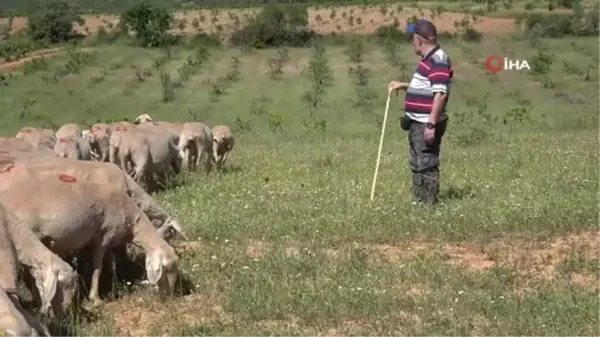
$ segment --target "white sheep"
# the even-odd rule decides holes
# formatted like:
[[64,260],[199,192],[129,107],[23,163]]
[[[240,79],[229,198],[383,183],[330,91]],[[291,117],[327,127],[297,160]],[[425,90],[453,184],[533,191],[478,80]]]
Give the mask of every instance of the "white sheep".
[[127,243],[132,243],[141,248],[146,254],[146,270],[149,283],[158,285],[161,295],[168,295],[173,293],[178,274],[178,258],[173,248],[165,241],[160,236],[149,219],[122,190],[109,184],[98,184],[78,181],[74,177],[64,174],[59,174],[41,181],[34,180],[21,183],[0,194],[0,204],[9,209],[21,221],[34,231],[39,239],[45,238],[51,242],[49,248],[58,255],[64,257],[80,251],[89,245],[93,251],[93,270],[89,298],[95,305],[103,303],[99,297],[99,282],[105,253],[112,248]]
[[183,159],[183,165],[188,167],[188,169],[195,169],[200,163],[204,157],[204,155],[208,155],[205,168],[208,174],[212,168],[212,151],[213,137],[211,129],[203,123],[197,122],[189,122],[183,124],[179,138],[178,149],[180,157]]
[[56,131],[55,136],[58,139],[63,137],[67,137],[74,136],[80,137],[82,136],[82,132],[80,127],[76,124],[72,123],[67,123],[62,126]]
[[216,163],[217,168],[221,168],[225,162],[229,153],[234,149],[235,141],[232,130],[226,125],[218,125],[212,128],[213,144],[213,158]]
[[134,172],[134,181],[140,183],[144,177],[151,177],[152,174],[156,174],[159,180],[158,183],[163,186],[166,184],[167,175],[172,171],[178,174],[180,172],[181,164],[177,149],[177,143],[179,137],[165,130],[159,129],[150,129],[135,127],[122,127],[114,131],[110,137],[109,162],[116,163],[124,170],[129,173]]
[[34,156],[22,156],[16,151],[6,151],[0,154],[0,192],[8,189],[18,183],[31,180],[44,180],[62,173],[70,175],[81,181],[112,185],[120,189],[132,198],[135,202],[153,222],[164,238],[169,238],[178,233],[186,240],[185,235],[182,228],[176,219],[167,213],[163,208],[128,175],[115,165],[108,163],[101,163],[58,158],[55,156],[39,158]]
[[41,312],[46,315],[54,317],[65,312],[71,304],[77,289],[77,274],[68,263],[64,261],[42,244],[32,231],[25,225],[21,224],[19,220],[8,211],[6,215],[10,236],[15,246],[18,259],[20,263],[26,267],[35,281],[36,289],[32,292],[41,305]]
[[79,136],[72,136],[59,137],[55,145],[54,150],[59,157],[76,159],[81,160],[86,160],[88,161],[92,159],[92,155],[91,146],[89,141]]
[[0,329],[14,336],[38,336],[39,334],[50,335],[46,327],[28,312],[21,307],[18,297],[16,293],[18,276],[18,263],[17,252],[9,231],[5,208],[0,205],[0,259],[3,263],[0,263]]

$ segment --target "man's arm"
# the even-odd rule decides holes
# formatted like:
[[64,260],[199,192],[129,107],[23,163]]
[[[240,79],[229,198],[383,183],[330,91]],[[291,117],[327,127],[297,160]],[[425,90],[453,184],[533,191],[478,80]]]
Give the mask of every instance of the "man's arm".
[[431,112],[429,118],[429,122],[435,125],[438,121],[440,115],[446,104],[448,95],[447,96],[447,92],[443,92],[439,91],[434,93],[434,98]]
[[443,63],[438,63],[433,65],[428,77],[429,78],[434,96],[432,108],[429,119],[429,123],[435,124],[439,121],[439,117],[445,106],[447,101],[451,75],[453,70],[451,68],[449,64]]

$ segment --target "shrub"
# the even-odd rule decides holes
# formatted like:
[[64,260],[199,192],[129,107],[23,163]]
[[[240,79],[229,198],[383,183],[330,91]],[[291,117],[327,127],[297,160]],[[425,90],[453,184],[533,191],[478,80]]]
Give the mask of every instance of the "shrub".
[[559,37],[565,35],[569,35],[573,34],[573,28],[571,19],[572,15],[568,14],[559,14],[555,13],[548,15],[544,15],[540,13],[535,13],[527,16],[524,23],[526,32],[545,37]]
[[36,46],[31,41],[24,39],[10,39],[0,44],[0,60],[3,59],[8,62],[14,61],[19,59],[29,52],[35,49]]
[[56,43],[71,40],[75,35],[73,29],[73,22],[83,25],[85,20],[76,13],[74,9],[66,1],[60,0],[52,0],[43,4],[39,8],[28,15],[28,20],[29,24],[28,31],[31,37],[35,40],[47,40],[52,43]]
[[599,32],[599,23],[598,4],[594,8],[584,13],[581,9],[573,14],[568,14],[554,13],[547,15],[536,13],[530,14],[525,17],[524,24],[524,30],[526,34],[533,35],[539,37],[585,36],[597,36]]
[[376,32],[376,36],[383,39],[389,39],[397,41],[410,41],[410,36],[393,25],[388,25],[386,26],[381,26],[377,28]]
[[193,49],[199,47],[197,46],[202,46],[217,47],[221,46],[221,40],[217,34],[209,34],[202,32],[203,33],[196,34],[191,37],[187,40],[187,47]]
[[308,15],[306,6],[300,5],[288,5],[284,6],[276,5],[266,5],[258,16],[250,20],[249,24],[245,27],[233,33],[231,37],[231,44],[238,46],[248,46],[254,48],[280,47],[289,46],[304,46],[315,36],[314,32],[307,29]]
[[575,7],[580,1],[578,0],[559,0],[557,4],[561,7],[570,9]]
[[134,30],[136,34],[136,38],[143,47],[158,47],[172,44],[174,40],[172,36],[168,34],[168,30],[171,26],[174,20],[172,15],[167,9],[157,8],[145,3],[140,3],[121,14],[120,21],[120,25],[124,31]]

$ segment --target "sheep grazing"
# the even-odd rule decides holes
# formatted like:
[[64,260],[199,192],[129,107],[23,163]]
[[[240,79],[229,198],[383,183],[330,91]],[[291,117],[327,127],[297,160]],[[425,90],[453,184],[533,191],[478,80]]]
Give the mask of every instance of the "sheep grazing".
[[56,142],[56,138],[52,130],[44,129],[38,129],[30,127],[24,127],[16,134],[15,138],[26,142],[30,144],[36,148],[48,148],[53,149]]
[[235,141],[232,130],[226,125],[218,125],[212,128],[213,144],[213,158],[219,170],[225,162],[229,153],[234,149]]
[[4,138],[0,137],[0,155],[7,155],[9,154],[14,157],[22,158],[26,158],[30,157],[34,158],[47,157],[56,157],[56,154],[53,150],[46,147],[38,148],[35,147],[29,143],[18,139],[13,137],[9,138]]
[[109,162],[116,163],[126,172],[133,175],[135,181],[141,183],[143,178],[146,178],[145,183],[151,182],[150,178],[154,173],[158,178],[158,184],[165,187],[167,176],[172,170],[178,175],[181,166],[180,159],[178,155],[177,146],[178,137],[164,130],[152,130],[133,127],[116,128],[110,137]]
[[56,131],[55,136],[57,139],[65,137],[75,136],[78,137],[82,137],[82,132],[80,128],[77,124],[71,123],[69,123],[62,126]]
[[147,113],[143,113],[134,120],[134,124],[141,124],[153,121],[153,120]]
[[56,254],[63,257],[78,252],[89,245],[93,251],[93,270],[89,298],[95,305],[102,303],[99,297],[99,282],[105,254],[109,249],[128,243],[132,243],[141,248],[146,254],[146,271],[149,282],[158,286],[162,296],[173,293],[178,274],[178,258],[173,248],[161,238],[150,220],[120,188],[107,184],[98,184],[78,181],[75,177],[64,174],[59,174],[41,181],[33,180],[21,183],[0,194],[0,203],[10,209],[17,219],[30,228],[40,240],[47,242],[50,249]]
[[205,154],[209,157],[206,163],[206,173],[208,174],[212,168],[212,162],[211,158],[212,154],[212,149],[213,137],[211,129],[205,124],[198,122],[183,123],[179,139],[178,149],[180,157],[183,159],[183,165],[187,165],[189,170],[196,168],[202,160]]
[[16,293],[18,276],[18,261],[16,248],[9,231],[7,216],[4,207],[0,206],[0,259],[2,259],[2,264],[0,264],[0,329],[13,336],[37,336],[42,335],[51,336],[46,327],[28,312],[21,307],[18,297]]
[[4,332],[4,335],[11,336],[50,336],[50,334],[46,328],[30,314],[25,311],[18,302],[18,298],[14,294],[10,294],[0,286],[0,330]]
[[15,292],[19,270],[42,314],[52,318],[64,314],[71,305],[77,292],[79,275],[64,259],[76,255],[79,263],[89,257],[92,269],[88,298],[95,305],[102,303],[99,294],[100,275],[105,260],[110,262],[114,272],[117,260],[115,253],[134,246],[145,255],[146,276],[149,282],[157,286],[161,296],[172,294],[178,277],[179,258],[169,243],[177,234],[187,240],[179,223],[154,200],[142,186],[149,184],[165,184],[168,173],[180,173],[182,163],[194,171],[206,156],[206,174],[210,173],[214,163],[221,169],[234,147],[235,142],[232,130],[227,125],[218,125],[212,128],[201,122],[178,123],[155,120],[144,112],[132,122],[98,123],[83,131],[74,123],[65,124],[57,131],[24,127],[12,138],[0,138],[0,257],[6,262],[0,265],[0,326],[7,334],[35,336],[49,334],[45,326],[21,307]]
[[73,270],[69,264],[61,259],[42,244],[31,230],[12,215],[11,212],[6,212],[9,233],[15,246],[18,259],[20,263],[26,267],[31,275],[34,279],[36,288],[32,292],[37,301],[41,306],[41,312],[51,317],[65,313],[71,304],[77,289],[77,273]]
[[59,157],[90,161],[92,158],[91,146],[88,141],[81,137],[72,135],[58,138],[58,140],[55,145],[54,150]]
[[109,162],[109,139],[112,131],[110,125],[103,123],[93,124],[88,133],[86,138],[90,144],[91,150],[93,153],[97,154],[98,161],[105,162]]
[[167,239],[178,233],[185,239],[185,235],[177,220],[171,216],[146,192],[129,176],[115,165],[107,163],[100,163],[67,159],[61,159],[54,156],[41,158],[31,157],[21,158],[15,156],[11,153],[0,153],[0,192],[8,190],[18,183],[31,180],[44,180],[59,174],[67,174],[74,177],[80,181],[102,184],[109,184],[120,189],[132,198],[135,202],[153,222],[157,224],[157,229]]

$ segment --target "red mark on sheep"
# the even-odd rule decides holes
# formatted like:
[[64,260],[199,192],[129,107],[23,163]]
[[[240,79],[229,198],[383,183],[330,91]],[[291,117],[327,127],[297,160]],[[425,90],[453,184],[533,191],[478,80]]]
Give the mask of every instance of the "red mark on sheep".
[[59,174],[59,180],[63,181],[61,182],[72,183],[77,182],[77,179],[74,177],[69,175],[63,174]]
[[117,126],[116,129],[116,131],[127,131],[128,129],[127,127],[123,126]]
[[66,143],[67,141],[67,139],[63,137],[62,136],[59,140],[60,143]]
[[12,161],[7,161],[9,162],[5,162],[3,166],[0,166],[0,173],[10,172],[15,166],[15,163]]

